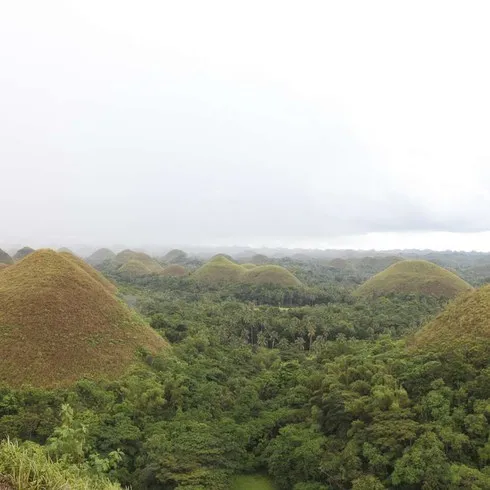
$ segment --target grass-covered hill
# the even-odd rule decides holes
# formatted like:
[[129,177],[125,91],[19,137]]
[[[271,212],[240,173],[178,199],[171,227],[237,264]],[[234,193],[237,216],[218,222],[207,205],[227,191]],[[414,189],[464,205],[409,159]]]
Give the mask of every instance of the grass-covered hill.
[[14,262],[10,255],[1,249],[0,250],[0,264],[6,264],[8,265],[13,263]]
[[179,249],[174,249],[170,251],[163,257],[164,261],[170,264],[178,263],[183,262],[188,258],[187,254],[183,251]]
[[130,279],[134,279],[140,277],[148,276],[152,274],[152,271],[147,265],[140,261],[135,259],[132,259],[121,265],[118,271],[123,277]]
[[187,272],[186,268],[180,265],[176,264],[172,264],[164,268],[160,275],[164,276],[175,277],[181,277],[186,276]]
[[441,298],[453,298],[465,291],[472,289],[471,286],[457,275],[433,263],[421,260],[404,260],[393,264],[385,270],[379,273],[367,281],[355,291],[355,295],[364,297],[385,296],[392,294],[416,294]]
[[8,266],[9,268],[9,264],[3,263],[0,262],[0,271],[1,271],[7,268]]
[[130,261],[137,261],[144,265],[150,272],[152,274],[158,274],[163,271],[163,267],[154,259],[147,254],[142,252],[137,252],[127,249],[116,255],[115,259],[116,263],[122,266]]
[[263,284],[269,284],[286,287],[291,286],[298,286],[302,284],[293,274],[283,267],[273,265],[251,266],[246,267],[233,262],[222,255],[218,255],[202,266],[191,276],[195,279],[203,282],[214,283],[221,283],[225,282],[232,283],[243,283],[260,285]]
[[105,288],[111,293],[115,293],[117,289],[115,285],[108,280],[108,279],[82,259],[69,252],[61,252],[60,255],[70,261],[75,265],[79,267],[101,284]]
[[449,304],[444,311],[415,334],[414,339],[415,345],[419,347],[433,347],[443,349],[453,349],[462,344],[466,345],[490,340],[490,284],[479,289],[471,291],[461,296]]
[[162,338],[157,334],[110,292],[108,286],[98,278],[97,273],[90,273],[73,258],[50,250],[39,250],[4,270],[0,275],[0,382],[14,386],[27,383],[36,386],[50,387],[69,384],[83,377],[111,378],[119,375],[139,359],[137,353],[142,347],[151,352],[158,351],[166,346]]
[[245,270],[239,265],[233,262],[223,255],[217,255],[210,260],[194,272],[193,278],[200,281],[212,283],[229,282],[240,282],[241,277]]
[[264,265],[260,266],[257,266],[246,271],[243,277],[244,282],[255,284],[273,284],[278,286],[289,287],[300,286],[301,283],[291,272],[284,268],[276,265]]
[[248,270],[252,269],[256,267],[257,267],[257,265],[252,263],[245,263],[241,265],[243,266],[242,267]]
[[116,259],[116,254],[108,248],[102,248],[97,250],[93,253],[86,259],[88,263],[95,266],[100,265],[106,261],[110,261]]
[[13,257],[14,262],[15,261],[19,261],[22,259],[35,251],[33,248],[29,247],[23,247],[17,251]]

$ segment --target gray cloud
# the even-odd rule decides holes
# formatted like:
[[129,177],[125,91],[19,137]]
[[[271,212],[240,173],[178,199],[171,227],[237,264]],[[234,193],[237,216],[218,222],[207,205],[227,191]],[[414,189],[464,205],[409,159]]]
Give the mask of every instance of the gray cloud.
[[[392,112],[392,94],[383,91],[383,74],[393,76],[389,70],[378,74],[382,92],[362,93],[373,82],[371,71],[363,79],[346,63],[356,55],[354,47],[327,43],[314,43],[305,23],[298,53],[280,25],[276,42],[262,29],[246,48],[240,29],[236,32],[209,12],[203,20],[214,34],[190,21],[184,9],[170,12],[185,31],[188,20],[197,31],[176,35],[161,4],[149,2],[134,18],[125,2],[118,2],[112,16],[89,1],[83,8],[72,2],[50,2],[41,6],[29,1],[32,10],[10,4],[0,20],[0,108],[0,161],[3,240],[109,243],[227,243],[319,241],[334,237],[375,232],[438,231],[470,232],[489,230],[487,148],[474,144],[471,155],[452,154],[450,138],[442,154],[437,133],[431,145],[416,129],[412,140],[408,129],[425,123],[423,114],[407,123],[408,105],[397,120],[386,119]],[[373,70],[380,69],[383,53],[373,61]],[[334,49],[345,49],[345,58],[339,57]],[[162,27],[151,17],[162,17]],[[229,37],[220,41],[219,32]],[[377,99],[376,111],[370,104]]]

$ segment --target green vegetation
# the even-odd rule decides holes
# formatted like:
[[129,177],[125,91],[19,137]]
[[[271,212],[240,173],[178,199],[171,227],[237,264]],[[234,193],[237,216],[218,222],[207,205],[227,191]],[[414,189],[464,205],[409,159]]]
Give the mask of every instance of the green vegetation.
[[30,254],[34,252],[35,250],[29,247],[23,247],[17,251],[13,257],[13,259],[15,262],[19,261]]
[[65,385],[83,377],[113,377],[120,374],[136,361],[137,348],[143,347],[154,353],[166,344],[112,294],[105,282],[99,280],[97,271],[91,274],[77,264],[78,259],[68,254],[60,254],[50,250],[39,250],[3,271],[0,278],[0,381],[16,387],[26,382],[36,386]]
[[242,267],[249,270],[250,269],[252,269],[256,267],[256,264],[250,263],[245,263],[241,265],[243,266]]
[[5,264],[9,265],[13,263],[14,262],[12,258],[6,252],[1,249],[0,250],[0,264]]
[[246,271],[243,277],[243,281],[254,284],[273,284],[286,287],[291,286],[300,286],[301,282],[290,272],[285,268],[275,265],[265,265],[261,266],[257,266]]
[[102,264],[106,261],[112,261],[116,259],[116,254],[109,249],[105,248],[101,248],[96,251],[91,255],[87,258],[87,262],[93,266],[97,266]]
[[166,276],[177,277],[181,277],[187,275],[187,270],[183,266],[175,264],[172,264],[168,266],[161,272],[161,275]]
[[384,296],[392,294],[416,294],[432,296],[436,297],[453,298],[465,291],[471,289],[471,286],[455,274],[435,264],[426,261],[418,260],[406,260],[397,262],[389,267],[384,271],[371,278],[356,291],[357,295],[366,297],[371,296]]
[[[353,294],[358,283],[384,263],[381,257],[348,259],[351,267],[334,268],[329,261],[302,257],[274,259],[273,266],[283,266],[303,281],[301,286],[246,283],[242,277],[263,266],[247,269],[219,256],[211,262],[240,269],[240,281],[201,282],[189,276],[177,277],[154,274],[126,278],[117,271],[120,265],[106,262],[100,267],[117,286],[120,293],[163,339],[172,345],[172,349],[140,349],[140,359],[120,351],[134,336],[121,338],[120,330],[110,323],[110,349],[124,367],[111,372],[111,363],[105,366],[105,338],[90,339],[94,349],[88,362],[98,367],[93,376],[81,377],[77,354],[87,346],[79,341],[93,320],[115,316],[121,326],[121,304],[100,280],[67,254],[41,251],[4,270],[0,276],[0,318],[22,307],[22,320],[37,314],[35,328],[23,329],[22,346],[29,353],[15,352],[16,369],[4,369],[5,339],[12,334],[14,322],[1,329],[0,374],[5,376],[0,395],[0,474],[18,490],[108,488],[130,487],[134,490],[273,490],[460,490],[485,490],[490,488],[490,341],[487,335],[490,286],[470,292],[448,304],[446,297],[391,292],[388,296],[360,296]],[[46,344],[49,337],[58,364],[77,373],[69,382],[22,386],[16,381],[17,371],[34,369],[37,379],[51,375],[53,361],[43,353],[43,372],[35,365]],[[466,255],[455,269],[471,271]],[[49,268],[41,261],[24,266],[48,253]],[[62,323],[61,330],[43,328],[44,324]],[[25,278],[20,280],[11,272],[22,267]],[[122,308],[131,320],[143,325],[127,308]],[[8,302],[4,302],[4,288],[12,289]],[[98,300],[85,291],[97,291]]]
[[231,490],[274,490],[273,485],[267,477],[259,476],[240,476],[235,479]]
[[224,256],[218,255],[213,258],[193,273],[193,278],[199,281],[212,283],[231,282],[239,282],[244,271],[241,266],[233,262]]

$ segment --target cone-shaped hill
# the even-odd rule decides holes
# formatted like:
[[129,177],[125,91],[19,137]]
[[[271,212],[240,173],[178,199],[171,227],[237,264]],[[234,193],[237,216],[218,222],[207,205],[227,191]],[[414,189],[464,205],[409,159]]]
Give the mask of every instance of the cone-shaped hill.
[[69,252],[61,252],[60,254],[65,258],[70,261],[75,265],[79,267],[101,284],[105,288],[111,293],[115,293],[117,289],[116,286],[107,279],[99,272],[83,260]]
[[1,249],[0,250],[0,264],[5,264],[10,265],[8,264],[13,264],[14,261],[13,260],[8,253],[7,253]]
[[18,261],[19,261],[30,254],[34,252],[35,250],[30,247],[24,247],[17,251],[13,257],[13,260],[17,262]]
[[405,260],[396,263],[376,275],[367,281],[356,290],[355,294],[359,296],[369,297],[374,296],[384,296],[392,294],[415,294],[443,298],[453,298],[465,291],[473,289],[471,286],[457,275],[433,263],[421,260]]
[[88,257],[87,260],[88,263],[95,266],[100,265],[106,261],[111,261],[116,258],[116,254],[107,248],[102,248],[97,250]]
[[152,271],[142,262],[138,260],[131,259],[122,265],[117,271],[127,278],[132,279],[140,277],[148,276],[152,274]]
[[51,250],[38,250],[0,273],[0,381],[14,387],[27,383],[35,386],[50,387],[67,385],[83,377],[102,378],[112,378],[117,376],[138,360],[137,352],[141,347],[151,352],[157,352],[166,346],[166,342],[111,293],[103,283],[77,264],[76,260]]
[[174,249],[170,251],[163,257],[164,261],[170,264],[182,262],[186,260],[188,256],[185,252],[179,249]]
[[150,274],[153,273],[157,274],[163,272],[163,267],[155,260],[151,257],[145,253],[141,252],[136,252],[128,249],[123,251],[116,255],[115,261],[122,266],[127,263],[131,260],[141,262],[150,272]]
[[477,290],[464,294],[449,304],[443,312],[416,333],[413,340],[416,347],[425,348],[434,348],[443,350],[454,349],[459,346],[468,345],[485,342],[490,342],[490,284]]
[[246,271],[243,280],[248,283],[259,284],[272,284],[285,287],[301,286],[301,282],[289,271],[282,267],[274,265],[263,265],[261,266],[257,266]]
[[211,283],[236,283],[259,284],[270,284],[284,287],[295,286],[300,286],[301,283],[293,274],[283,267],[270,265],[249,267],[245,267],[237,264],[227,259],[226,257],[220,255],[215,257],[198,269],[192,276],[195,280]]
[[224,256],[222,255],[217,255],[194,272],[193,277],[197,280],[210,283],[231,282],[239,282],[242,274],[244,273],[244,269],[239,265],[233,262]]
[[161,274],[162,276],[175,277],[182,277],[186,275],[187,274],[187,270],[183,266],[176,264],[171,264],[164,269]]

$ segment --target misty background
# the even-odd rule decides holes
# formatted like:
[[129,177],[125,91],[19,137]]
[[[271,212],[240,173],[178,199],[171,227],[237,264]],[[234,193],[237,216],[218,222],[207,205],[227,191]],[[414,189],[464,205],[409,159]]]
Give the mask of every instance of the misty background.
[[69,245],[75,244],[144,246],[170,245],[323,248],[416,248],[490,250],[490,90],[490,69],[486,60],[490,37],[487,20],[490,8],[486,2],[293,1],[207,1],[29,1],[4,3],[0,17],[0,161],[2,221],[0,244]]

